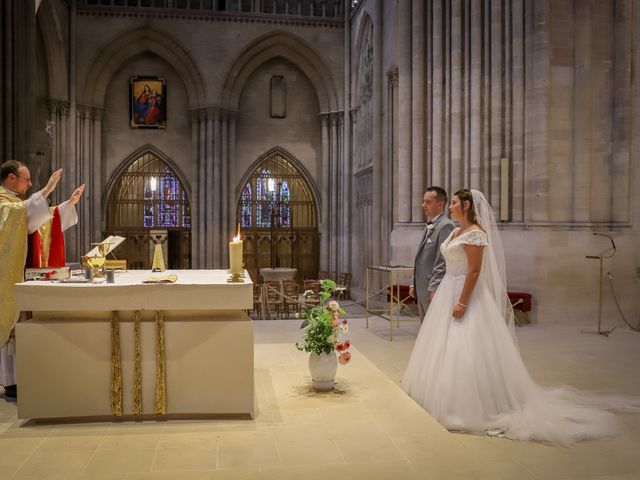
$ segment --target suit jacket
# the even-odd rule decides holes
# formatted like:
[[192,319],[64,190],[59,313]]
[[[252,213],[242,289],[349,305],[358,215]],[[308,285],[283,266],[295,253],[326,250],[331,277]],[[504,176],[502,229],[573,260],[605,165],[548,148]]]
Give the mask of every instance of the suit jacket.
[[445,274],[445,262],[440,250],[440,246],[453,230],[456,225],[443,213],[433,225],[436,226],[429,233],[429,226],[426,227],[420,244],[417,251],[414,263],[414,289],[416,297],[425,305],[428,303],[428,291],[435,291]]

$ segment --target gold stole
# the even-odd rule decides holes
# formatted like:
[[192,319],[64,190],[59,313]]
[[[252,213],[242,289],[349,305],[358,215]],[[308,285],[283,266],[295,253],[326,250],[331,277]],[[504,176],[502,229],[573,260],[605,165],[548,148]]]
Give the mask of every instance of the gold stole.
[[18,313],[15,307],[14,294],[14,284],[24,281],[24,270],[27,253],[27,242],[28,224],[26,203],[4,187],[0,186],[0,265],[2,265],[2,272],[0,276],[0,347],[8,341],[10,333],[17,319]]

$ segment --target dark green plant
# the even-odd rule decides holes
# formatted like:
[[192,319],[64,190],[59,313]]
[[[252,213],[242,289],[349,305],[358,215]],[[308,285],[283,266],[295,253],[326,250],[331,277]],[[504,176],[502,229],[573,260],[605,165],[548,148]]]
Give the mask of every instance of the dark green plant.
[[[349,346],[348,340],[341,343],[337,341],[341,333],[346,333],[348,329],[346,320],[341,320],[340,316],[344,315],[344,311],[335,300],[330,300],[333,294],[342,291],[333,280],[320,280],[319,304],[313,307],[304,309],[303,313],[305,318],[300,328],[306,332],[303,341],[295,343],[298,350],[315,353],[319,355],[323,353],[328,354],[337,349],[345,354]],[[305,297],[311,293],[305,292]]]

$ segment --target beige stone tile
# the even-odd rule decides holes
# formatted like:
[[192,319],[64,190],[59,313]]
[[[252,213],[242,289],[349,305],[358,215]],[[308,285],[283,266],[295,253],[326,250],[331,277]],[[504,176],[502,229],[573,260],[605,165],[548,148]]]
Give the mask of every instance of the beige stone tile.
[[127,476],[126,473],[105,473],[101,474],[83,473],[76,474],[57,474],[53,475],[49,474],[21,475],[19,474],[13,477],[12,480],[126,480]]
[[[219,477],[216,476],[218,472],[212,470],[208,471],[202,471],[176,470],[174,471],[160,472],[156,471],[150,472],[141,472],[129,473],[126,478],[128,480],[212,480]],[[247,479],[253,477],[246,477]]]
[[220,425],[226,421],[222,419],[205,419],[201,420],[172,420],[166,423],[161,433],[178,432],[188,433],[203,432],[215,432],[220,429]]
[[158,448],[156,451],[156,456],[151,470],[155,472],[176,471],[201,470],[215,470],[217,467],[217,450],[216,446],[210,447],[201,446],[198,442],[191,445],[179,448]]
[[79,451],[68,451],[38,451],[29,457],[21,467],[17,473],[21,475],[65,475],[82,473],[94,452],[85,450]]
[[187,432],[189,433],[166,431],[160,436],[158,446],[160,448],[187,448],[195,446],[204,448],[215,449],[222,435],[218,431],[212,432],[205,431],[201,432]]
[[129,473],[126,478],[128,480],[210,480],[214,479],[217,472],[212,470],[208,471],[195,471],[183,470],[179,471],[175,471],[159,472],[158,471],[148,472],[139,472]]
[[73,435],[65,434],[63,435],[52,435],[44,439],[39,447],[39,450],[44,451],[84,450],[95,450],[101,443],[105,435]]
[[147,433],[129,434],[120,433],[116,435],[110,434],[104,436],[99,446],[102,449],[120,449],[124,448],[135,449],[152,449],[159,445],[162,434],[160,433],[155,433],[145,434]]
[[310,466],[344,464],[345,460],[337,446],[333,440],[318,440],[296,441],[280,440],[277,442],[283,466],[299,466],[303,465]]
[[114,448],[104,448],[100,447],[94,453],[85,470],[86,473],[96,473],[145,472],[150,471],[155,455],[155,449],[141,449],[124,447]]
[[248,445],[220,445],[218,448],[218,469],[224,469],[251,468],[260,468],[280,465],[280,458],[275,440],[264,440]]
[[20,452],[26,452],[31,453],[37,449],[46,439],[46,437],[34,437],[28,436],[26,437],[0,437],[0,451],[3,455]]
[[247,430],[249,431],[240,430],[221,432],[218,438],[218,445],[226,447],[229,446],[242,446],[257,443],[273,442],[275,440],[274,431],[272,427],[253,430]]
[[0,450],[0,472],[8,478],[9,478],[32,456],[32,451],[22,450],[23,451],[17,450],[14,451],[10,450]]
[[336,438],[335,442],[347,463],[356,463],[384,461],[406,461],[407,457],[404,456],[387,435],[377,435],[348,434]]

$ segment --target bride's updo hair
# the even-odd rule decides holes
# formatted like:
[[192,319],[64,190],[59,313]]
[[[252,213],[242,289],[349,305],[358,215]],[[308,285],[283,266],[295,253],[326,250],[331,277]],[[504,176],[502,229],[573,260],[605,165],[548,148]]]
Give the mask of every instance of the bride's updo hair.
[[469,209],[467,212],[467,218],[472,224],[479,225],[477,218],[476,210],[474,205],[472,192],[468,189],[462,189],[453,194],[460,199],[464,213],[464,202],[469,202]]

